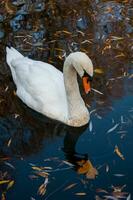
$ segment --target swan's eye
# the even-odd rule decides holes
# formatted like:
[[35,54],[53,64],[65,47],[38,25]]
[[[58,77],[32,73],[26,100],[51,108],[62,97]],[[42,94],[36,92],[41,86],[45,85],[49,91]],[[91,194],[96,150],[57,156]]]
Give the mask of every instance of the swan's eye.
[[93,79],[94,78],[89,75],[88,76],[88,81],[90,81],[90,83]]

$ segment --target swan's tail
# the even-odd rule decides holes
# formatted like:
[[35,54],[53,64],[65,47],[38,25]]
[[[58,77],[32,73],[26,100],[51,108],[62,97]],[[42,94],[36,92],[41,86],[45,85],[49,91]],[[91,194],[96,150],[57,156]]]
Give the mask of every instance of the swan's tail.
[[23,55],[17,51],[17,50],[12,47],[11,48],[7,47],[6,48],[6,60],[7,64],[11,67],[11,64],[12,60],[18,59],[19,58],[23,58]]

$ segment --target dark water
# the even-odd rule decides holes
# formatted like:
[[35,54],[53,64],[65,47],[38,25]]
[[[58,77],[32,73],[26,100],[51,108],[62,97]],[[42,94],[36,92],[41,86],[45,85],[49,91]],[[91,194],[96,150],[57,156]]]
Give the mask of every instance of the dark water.
[[[111,199],[125,199],[130,200],[132,195],[133,175],[132,171],[133,165],[132,153],[133,137],[132,133],[133,129],[133,39],[133,14],[132,1],[97,1],[66,1],[64,0],[50,1],[35,0],[37,1],[16,0],[11,1],[1,1],[0,8],[0,118],[0,187],[1,199],[13,200],[65,199],[88,199],[92,200]],[[55,65],[61,70],[65,56],[71,52],[80,50],[86,52],[93,61],[95,70],[94,80],[92,84],[93,88],[104,94],[99,94],[93,91],[87,97],[82,91],[82,95],[89,108],[91,115],[90,124],[80,128],[70,128],[58,122],[49,120],[26,107],[14,94],[15,88],[9,69],[5,61],[5,47],[7,43],[12,45],[25,55],[38,60],[46,61]],[[46,190],[44,196],[39,195],[38,189],[45,180]],[[89,174],[94,167],[97,170],[98,174],[93,173],[93,177]],[[45,172],[45,178],[39,175],[38,172]],[[7,183],[1,184],[3,180],[11,180]]]

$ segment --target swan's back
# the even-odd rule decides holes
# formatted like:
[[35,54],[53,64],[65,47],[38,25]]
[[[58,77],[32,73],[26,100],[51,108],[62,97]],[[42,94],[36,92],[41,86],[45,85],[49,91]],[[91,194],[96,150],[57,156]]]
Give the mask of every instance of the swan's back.
[[63,74],[53,66],[49,64],[39,61],[35,61],[26,57],[25,57],[12,47],[11,49],[7,47],[7,57],[6,57],[8,65],[9,65],[12,73],[13,79],[16,85],[17,89],[17,94],[23,102],[33,109],[47,116],[60,121],[65,121],[67,117],[68,113],[67,112],[67,104],[66,95],[63,77]]

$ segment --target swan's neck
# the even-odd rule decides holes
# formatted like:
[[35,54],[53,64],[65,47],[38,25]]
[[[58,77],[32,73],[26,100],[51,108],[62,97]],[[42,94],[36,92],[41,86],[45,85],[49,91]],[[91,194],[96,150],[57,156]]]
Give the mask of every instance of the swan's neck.
[[89,114],[84,102],[80,94],[79,87],[77,80],[77,73],[75,69],[72,65],[70,61],[71,60],[66,60],[64,64],[63,71],[64,77],[64,81],[66,93],[68,108],[68,117],[70,125],[75,124],[79,124],[79,126],[86,124],[89,120]]

